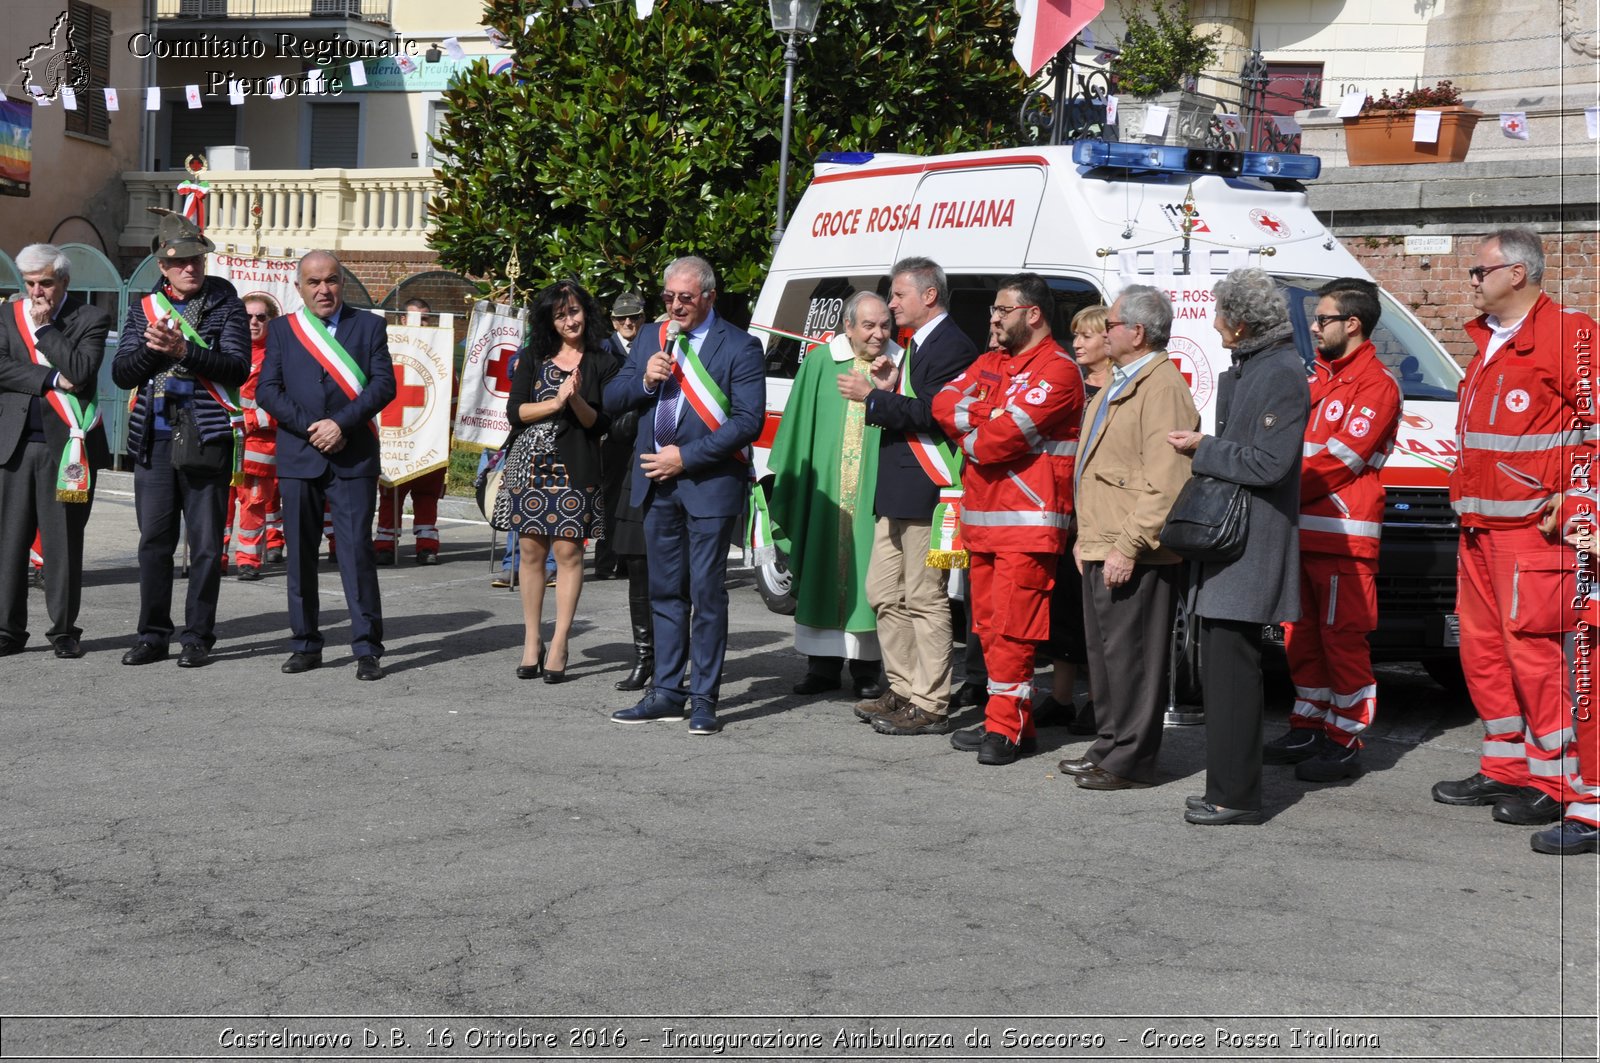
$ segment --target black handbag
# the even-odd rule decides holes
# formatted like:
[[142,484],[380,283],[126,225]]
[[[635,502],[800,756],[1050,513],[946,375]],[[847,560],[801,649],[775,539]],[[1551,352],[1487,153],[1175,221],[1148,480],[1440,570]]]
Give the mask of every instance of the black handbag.
[[1194,475],[1187,481],[1173,505],[1160,535],[1160,543],[1187,560],[1205,562],[1225,562],[1234,560],[1242,555],[1247,541],[1250,493],[1246,487],[1205,475]]
[[232,470],[234,442],[231,435],[209,442],[204,441],[192,407],[186,404],[178,407],[171,417],[170,457],[173,468],[191,475],[218,476],[230,474]]

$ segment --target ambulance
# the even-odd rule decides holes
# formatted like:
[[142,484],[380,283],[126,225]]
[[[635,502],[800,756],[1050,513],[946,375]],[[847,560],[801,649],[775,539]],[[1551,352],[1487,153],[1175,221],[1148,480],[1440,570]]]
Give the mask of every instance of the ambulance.
[[[1054,291],[1053,324],[1057,339],[1070,348],[1070,321],[1079,308],[1110,303],[1127,283],[1151,284],[1168,291],[1176,309],[1169,352],[1191,387],[1207,433],[1214,429],[1218,380],[1231,361],[1212,325],[1212,289],[1221,277],[1239,267],[1258,267],[1274,275],[1288,298],[1298,346],[1309,367],[1315,355],[1308,327],[1317,288],[1334,277],[1371,277],[1311,213],[1309,186],[1320,173],[1320,159],[1308,155],[1217,151],[1132,143],[1081,141],[1075,144],[928,157],[857,153],[824,155],[794,212],[752,312],[750,331],[764,343],[768,369],[767,416],[756,459],[757,480],[771,483],[765,460],[801,357],[842,328],[842,308],[852,292],[869,289],[887,297],[892,263],[907,256],[930,256],[949,274],[952,318],[981,348],[987,346],[988,310],[1002,277],[1023,270],[1043,275]],[[1420,661],[1441,683],[1460,684],[1455,597],[1457,527],[1445,480],[1454,463],[1457,394],[1463,371],[1406,307],[1385,291],[1374,346],[1403,389],[1404,410],[1395,451],[1381,473],[1388,492],[1378,584],[1381,624],[1371,638],[1376,659]],[[781,558],[756,567],[757,587],[775,611],[793,611]]]

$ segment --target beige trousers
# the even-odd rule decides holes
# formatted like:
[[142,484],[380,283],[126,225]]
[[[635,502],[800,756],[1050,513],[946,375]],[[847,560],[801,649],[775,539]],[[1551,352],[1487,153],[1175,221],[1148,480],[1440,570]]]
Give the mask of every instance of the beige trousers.
[[931,537],[931,520],[918,521],[879,517],[876,522],[873,547],[864,585],[868,601],[876,613],[878,640],[889,688],[924,711],[939,716],[948,715],[951,690],[951,623],[946,591],[949,572],[925,565]]

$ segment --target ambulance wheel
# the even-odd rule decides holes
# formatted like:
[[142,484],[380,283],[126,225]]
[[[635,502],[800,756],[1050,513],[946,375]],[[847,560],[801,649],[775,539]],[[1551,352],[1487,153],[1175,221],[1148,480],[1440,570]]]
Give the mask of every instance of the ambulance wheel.
[[1422,662],[1424,669],[1431,678],[1450,693],[1463,694],[1467,691],[1466,682],[1462,670],[1459,656],[1428,658]]
[[779,553],[773,561],[756,566],[754,570],[756,587],[768,609],[780,615],[793,615],[796,609],[796,602],[791,592],[791,574],[788,569],[784,555]]

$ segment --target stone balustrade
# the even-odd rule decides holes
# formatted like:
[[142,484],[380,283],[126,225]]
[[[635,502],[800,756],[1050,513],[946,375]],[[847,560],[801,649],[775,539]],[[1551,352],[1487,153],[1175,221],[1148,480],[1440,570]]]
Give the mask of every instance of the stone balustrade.
[[[280,255],[317,248],[335,251],[427,251],[426,237],[431,229],[430,200],[440,187],[431,169],[419,168],[220,171],[204,175],[211,189],[206,201],[206,233],[221,249],[247,253],[257,241],[251,210],[257,203],[262,208],[259,242],[264,251]],[[171,171],[123,173],[129,199],[129,221],[118,242],[131,251],[148,248],[156,230],[157,217],[145,209],[152,206],[182,209],[176,188],[182,175]]]

